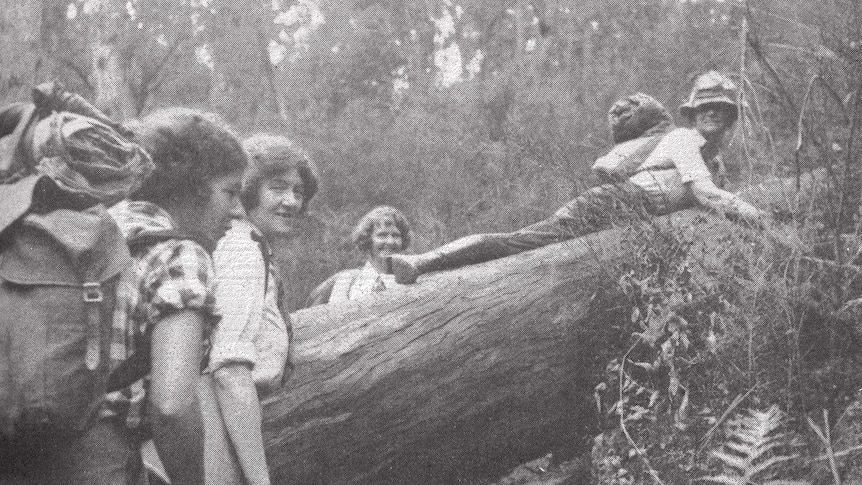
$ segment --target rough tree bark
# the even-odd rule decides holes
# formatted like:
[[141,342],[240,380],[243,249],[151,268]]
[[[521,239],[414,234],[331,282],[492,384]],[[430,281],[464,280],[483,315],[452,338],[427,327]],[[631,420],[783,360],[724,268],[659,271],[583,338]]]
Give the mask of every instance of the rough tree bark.
[[[574,451],[587,444],[594,405],[592,401],[593,387],[616,337],[610,323],[632,309],[619,308],[608,289],[614,285],[613,267],[624,255],[624,229],[613,229],[501,260],[424,277],[416,284],[353,302],[311,308],[294,313],[296,371],[286,387],[265,403],[264,427],[270,464],[277,483],[468,483],[476,478],[497,476],[513,466],[551,451]],[[656,222],[693,230],[716,231],[715,226],[690,224],[700,211],[683,211]],[[766,199],[780,200],[773,191]]]
[[297,369],[284,391],[266,404],[264,426],[276,483],[458,483],[467,478],[458,474],[465,469],[489,476],[555,448],[577,447],[590,420],[591,377],[599,364],[590,349],[603,347],[601,320],[590,320],[590,301],[600,282],[609,280],[604,265],[618,256],[615,231],[482,265],[430,276],[411,287],[389,291],[384,295],[345,304],[317,307],[292,314],[298,343],[295,352]]

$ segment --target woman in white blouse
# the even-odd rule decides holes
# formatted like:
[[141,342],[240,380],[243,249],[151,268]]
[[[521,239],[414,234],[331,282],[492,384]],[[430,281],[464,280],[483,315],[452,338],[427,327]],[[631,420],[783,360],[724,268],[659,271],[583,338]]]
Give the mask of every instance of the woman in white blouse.
[[401,211],[389,206],[378,206],[364,215],[353,231],[352,238],[357,249],[366,255],[366,263],[363,267],[340,271],[325,281],[312,291],[306,302],[307,307],[340,301],[353,300],[365,295],[383,291],[397,285],[393,275],[387,274],[386,261],[389,256],[401,253],[410,246],[410,229],[408,221]]

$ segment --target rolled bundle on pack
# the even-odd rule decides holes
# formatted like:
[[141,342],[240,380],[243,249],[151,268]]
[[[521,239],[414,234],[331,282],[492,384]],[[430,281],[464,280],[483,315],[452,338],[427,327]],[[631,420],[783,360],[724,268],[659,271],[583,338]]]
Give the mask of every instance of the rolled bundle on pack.
[[32,149],[35,172],[49,176],[61,189],[77,194],[87,195],[106,205],[111,205],[127,197],[141,186],[142,182],[154,168],[153,162],[141,146],[125,137],[109,126],[95,119],[69,112],[52,113],[34,126],[32,138]]

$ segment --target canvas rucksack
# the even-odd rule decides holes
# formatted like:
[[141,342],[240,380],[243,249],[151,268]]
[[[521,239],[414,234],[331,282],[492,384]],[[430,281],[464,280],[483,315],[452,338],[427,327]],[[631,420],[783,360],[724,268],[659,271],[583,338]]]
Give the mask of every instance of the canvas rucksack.
[[[109,386],[111,328],[115,312],[123,309],[116,303],[123,281],[130,281],[135,269],[127,241],[104,206],[128,195],[152,168],[152,163],[140,147],[115,127],[81,112],[56,111],[56,92],[40,99],[38,88],[33,96],[37,103],[20,109],[14,130],[3,131],[7,138],[0,145],[0,265],[0,458],[48,449],[82,433],[94,423],[99,406]],[[145,367],[122,365],[123,381],[143,376]],[[175,237],[169,233],[154,240]]]
[[86,430],[92,423],[107,386],[111,329],[117,286],[123,274],[133,266],[125,239],[108,213],[99,205],[84,211],[59,209],[44,214],[30,213],[5,230],[0,237],[0,329],[0,428],[7,439],[17,442],[38,442],[70,438]]
[[150,342],[146,339],[136,342],[136,352],[114,369],[110,368],[110,349],[113,327],[118,318],[126,318],[127,295],[138,290],[135,266],[131,254],[170,239],[189,239],[177,231],[158,231],[138,234],[132,240],[125,239],[113,219],[101,205],[82,210],[57,209],[44,214],[29,213],[0,234],[0,332],[0,461],[0,475],[21,473],[29,455],[59,451],[91,427],[98,417],[98,411],[106,393],[124,388],[147,374],[150,367]]
[[637,93],[615,102],[608,113],[608,123],[616,145],[605,155],[597,159],[592,168],[593,172],[605,181],[622,181],[634,174],[656,147],[663,137],[674,128],[673,120],[669,112],[655,99],[643,93]]

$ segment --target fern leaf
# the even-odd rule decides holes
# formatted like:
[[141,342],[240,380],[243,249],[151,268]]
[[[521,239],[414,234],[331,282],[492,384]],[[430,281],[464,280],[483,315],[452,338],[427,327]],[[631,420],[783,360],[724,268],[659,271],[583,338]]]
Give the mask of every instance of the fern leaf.
[[[722,462],[724,469],[723,474],[700,478],[700,480],[733,485],[742,485],[757,484],[756,476],[775,469],[776,465],[795,459],[796,455],[791,456],[779,454],[778,449],[786,444],[789,434],[778,432],[783,424],[783,414],[775,405],[765,411],[749,410],[747,414],[739,415],[727,422],[726,429],[727,438],[721,449],[713,450],[711,454]],[[780,480],[770,480],[762,485],[799,485],[806,482]]]
[[759,443],[752,447],[749,451],[749,455],[752,461],[755,461],[775,448],[784,444],[783,440],[776,440],[768,442]]
[[763,471],[769,468],[773,465],[794,459],[799,457],[797,455],[790,456],[774,456],[750,468],[750,476],[754,477],[754,476]]
[[745,470],[749,464],[748,460],[717,450],[712,452],[712,455],[721,460],[725,464],[733,467],[739,470]]

